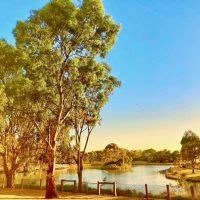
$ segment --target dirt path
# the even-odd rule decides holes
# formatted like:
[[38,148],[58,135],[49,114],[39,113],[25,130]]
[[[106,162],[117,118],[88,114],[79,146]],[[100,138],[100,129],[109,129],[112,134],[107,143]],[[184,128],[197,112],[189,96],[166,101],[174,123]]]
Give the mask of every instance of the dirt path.
[[[0,199],[44,199],[45,193],[45,191],[36,190],[26,189],[19,189],[1,188],[0,191]],[[61,193],[59,192],[60,197],[61,195],[61,199],[87,199],[106,200],[141,200],[144,198],[138,198],[120,197],[116,197],[104,195],[99,196],[97,195],[77,194],[65,192]]]

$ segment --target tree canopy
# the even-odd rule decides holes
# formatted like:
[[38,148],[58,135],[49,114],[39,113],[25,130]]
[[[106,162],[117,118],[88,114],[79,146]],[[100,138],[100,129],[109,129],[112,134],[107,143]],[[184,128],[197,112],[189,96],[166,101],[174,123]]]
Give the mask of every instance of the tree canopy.
[[196,159],[199,157],[200,153],[200,140],[198,136],[193,132],[190,130],[185,132],[180,143],[181,143],[182,147],[181,146],[181,151],[182,159],[191,163],[192,167],[192,171],[194,174],[194,168],[196,163]]
[[[0,48],[7,50],[0,53],[0,60],[3,64],[0,66],[7,70],[2,75],[2,80],[5,80],[6,73],[8,68],[8,74],[7,79],[13,78],[10,82],[1,82],[0,92],[6,90],[5,99],[1,97],[3,102],[8,95],[16,109],[26,115],[28,120],[33,124],[36,131],[42,141],[47,153],[48,160],[48,164],[46,184],[46,198],[58,197],[54,176],[56,147],[63,135],[68,136],[70,129],[75,129],[79,158],[80,156],[81,134],[86,129],[88,134],[84,152],[91,132],[95,126],[100,120],[100,112],[102,108],[108,101],[115,88],[121,85],[117,78],[111,75],[111,68],[107,63],[102,60],[98,62],[99,58],[104,59],[115,44],[121,26],[115,23],[109,15],[105,14],[104,8],[101,0],[84,0],[78,7],[70,0],[52,0],[41,9],[32,11],[29,18],[25,21],[18,21],[16,27],[13,32],[16,39],[16,48],[13,48],[4,41],[1,41]],[[14,62],[10,59],[6,55],[12,56]],[[80,159],[77,165],[81,165]]]

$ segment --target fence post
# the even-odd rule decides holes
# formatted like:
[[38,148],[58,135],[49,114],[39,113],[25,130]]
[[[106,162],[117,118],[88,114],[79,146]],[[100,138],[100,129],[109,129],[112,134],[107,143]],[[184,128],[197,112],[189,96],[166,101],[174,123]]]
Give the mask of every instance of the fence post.
[[23,189],[24,179],[22,177],[21,184],[21,189]]
[[40,190],[42,190],[42,179],[40,179]]
[[193,200],[194,200],[194,190],[193,186],[190,186],[191,193],[192,199]]
[[100,185],[98,180],[97,185],[98,195],[100,195]]
[[61,192],[63,192],[63,180],[61,180]]
[[114,196],[117,196],[116,186],[116,182],[114,182],[113,185]]
[[170,196],[169,185],[167,185],[167,200],[171,200]]
[[149,185],[145,184],[146,197],[147,200],[148,200],[148,186]]
[[3,177],[2,188],[4,188],[4,179]]
[[87,183],[87,195],[88,193],[88,181]]
[[76,193],[76,180],[74,180],[74,193]]

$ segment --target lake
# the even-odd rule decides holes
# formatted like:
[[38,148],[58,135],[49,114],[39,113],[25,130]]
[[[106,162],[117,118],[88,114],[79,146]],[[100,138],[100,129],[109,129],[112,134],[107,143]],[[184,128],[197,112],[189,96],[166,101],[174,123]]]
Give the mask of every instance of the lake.
[[[173,167],[169,165],[137,165],[132,167],[132,171],[128,172],[122,172],[114,170],[110,170],[90,169],[85,169],[83,172],[83,177],[84,181],[90,182],[93,183],[98,181],[102,181],[106,178],[108,182],[116,182],[122,184],[132,184],[143,185],[147,183],[147,184],[154,185],[165,185],[170,183],[172,184],[176,184],[176,181],[168,179],[165,178],[164,174],[159,173],[159,171]],[[59,174],[60,179],[68,179],[77,180],[77,175],[76,170],[69,170],[65,172],[64,171],[60,172],[57,171]]]
[[[124,172],[113,170],[105,170],[90,168],[83,170],[83,181],[87,183],[88,187],[97,188],[97,183],[98,181],[102,182],[104,180],[111,182],[116,182],[117,188],[120,189],[126,189],[135,190],[139,192],[145,193],[145,184],[148,184],[148,189],[150,193],[154,194],[158,194],[166,192],[166,185],[170,185],[170,191],[177,194],[184,193],[190,193],[189,185],[193,185],[196,193],[197,191],[200,195],[200,183],[190,183],[186,181],[180,183],[182,184],[181,188],[177,180],[167,179],[164,174],[160,173],[159,171],[167,169],[174,166],[170,165],[135,165],[132,167],[132,171],[128,172]],[[15,184],[20,184],[23,177],[24,180],[24,184],[35,184],[40,185],[40,178],[42,178],[42,185],[45,185],[46,173],[44,170],[42,173],[37,172],[35,173],[25,173],[27,174],[20,173],[16,174]],[[56,178],[56,184],[60,184],[62,179],[74,180],[78,181],[77,174],[77,170],[67,169],[62,170],[56,170],[55,176]],[[5,174],[0,174],[0,185],[2,185],[2,181]],[[103,185],[102,188],[108,188],[112,189],[112,185]],[[66,184],[72,184],[71,182]]]
[[[132,167],[132,171],[128,172],[124,172],[112,170],[104,170],[88,168],[83,170],[83,181],[88,182],[90,187],[97,187],[97,181],[101,181],[105,180],[111,182],[116,182],[118,188],[125,189],[135,189],[144,192],[144,184],[148,184],[153,193],[158,193],[162,191],[166,190],[166,185],[177,185],[177,181],[169,179],[166,179],[164,174],[160,173],[159,171],[167,169],[174,166],[170,165],[136,165]],[[56,181],[59,185],[61,179],[78,180],[77,173],[76,169],[73,170],[69,169],[64,170],[56,170]],[[39,181],[40,177],[45,180],[46,174],[44,171],[41,175],[39,172],[34,173],[27,173],[25,177],[22,173],[16,175],[16,183],[20,183],[22,176],[25,180],[29,181],[38,179]],[[103,186],[108,188],[110,186]]]

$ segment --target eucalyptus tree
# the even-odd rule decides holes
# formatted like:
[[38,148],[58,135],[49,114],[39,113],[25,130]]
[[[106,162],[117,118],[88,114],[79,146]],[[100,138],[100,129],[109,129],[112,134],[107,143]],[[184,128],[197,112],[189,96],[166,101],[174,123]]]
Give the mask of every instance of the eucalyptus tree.
[[104,161],[102,167],[100,168],[105,169],[111,169],[126,170],[130,170],[132,166],[132,158],[128,156],[128,150],[123,148],[118,147],[116,144],[112,143],[111,143],[107,145],[103,151],[104,155],[103,156]]
[[[73,123],[71,123],[72,115],[77,112],[76,105],[83,101],[87,82],[83,82],[85,77],[89,80],[95,78],[85,66],[84,62],[88,60],[94,63],[97,57],[105,58],[110,49],[113,47],[116,41],[116,37],[120,29],[120,25],[115,24],[110,15],[105,15],[104,7],[101,0],[83,0],[78,8],[71,0],[52,0],[40,10],[34,10],[27,21],[19,21],[14,31],[17,48],[27,54],[27,63],[23,66],[24,73],[24,77],[30,81],[27,81],[28,86],[26,92],[22,91],[21,98],[25,100],[24,108],[27,112],[42,140],[47,150],[48,158],[48,166],[46,180],[46,198],[55,198],[59,196],[56,189],[54,173],[55,171],[55,157],[57,142],[61,134],[68,134]],[[102,70],[99,65],[96,66],[100,74]],[[76,115],[77,119],[83,118]],[[89,83],[88,88],[93,87]],[[79,75],[82,69],[81,78]],[[89,127],[89,132],[92,130]]]
[[180,143],[181,143],[182,147],[181,148],[181,153],[182,159],[186,161],[191,163],[192,169],[192,173],[194,173],[194,169],[195,167],[196,161],[200,155],[200,141],[199,136],[195,134],[195,133],[190,130],[185,132]]
[[38,139],[37,134],[33,125],[30,121],[27,121],[26,117],[22,113],[18,111],[4,111],[0,113],[1,120],[0,125],[1,126],[0,131],[0,155],[3,160],[3,168],[6,178],[7,182],[6,187],[11,188],[15,188],[15,178],[16,170],[24,170],[33,163],[36,163],[39,154],[42,148],[40,147],[41,145]]
[[[103,106],[108,102],[109,98],[113,91],[115,87],[122,85],[116,78],[110,75],[112,69],[105,63],[98,63],[93,59],[87,58],[83,58],[79,64],[81,66],[78,71],[76,81],[80,81],[83,86],[83,93],[79,96],[75,96],[75,100],[74,107],[73,111],[71,115],[71,118],[75,132],[75,141],[77,149],[77,155],[72,156],[77,164],[78,170],[79,188],[79,192],[82,192],[82,179],[83,161],[88,142],[93,129],[97,124],[101,122],[100,112]],[[86,133],[86,141],[82,141],[82,135]],[[81,148],[81,144],[83,144],[82,151]]]
[[122,148],[118,147],[115,143],[111,143],[107,145],[104,150],[104,162],[106,163],[112,161],[116,161],[120,159],[124,160],[123,161],[123,164],[125,160],[128,164],[127,160],[128,162],[129,158],[127,155],[128,151],[129,150]]
[[[8,106],[8,103],[12,103],[13,99],[8,98],[8,88],[10,92],[11,93],[16,91],[10,91],[10,85],[16,81],[21,79],[22,77],[22,66],[24,65],[26,58],[25,54],[20,51],[13,46],[8,44],[6,40],[2,39],[0,41],[0,110],[4,109],[7,104]],[[22,87],[24,87],[23,84]],[[6,93],[7,91],[7,95]]]
[[[10,45],[4,40],[0,40],[0,92],[1,94],[0,101],[0,156],[2,157],[3,165],[3,169],[6,176],[7,182],[6,187],[14,187],[15,174],[17,169],[24,166],[28,163],[33,160],[39,147],[37,135],[34,128],[32,123],[26,119],[26,115],[22,114],[18,109],[17,103],[14,99],[15,94],[17,94],[18,89],[15,84],[20,81],[22,84],[23,78],[22,71],[22,67],[25,63],[26,57],[21,51]],[[23,84],[21,87],[24,88]]]

